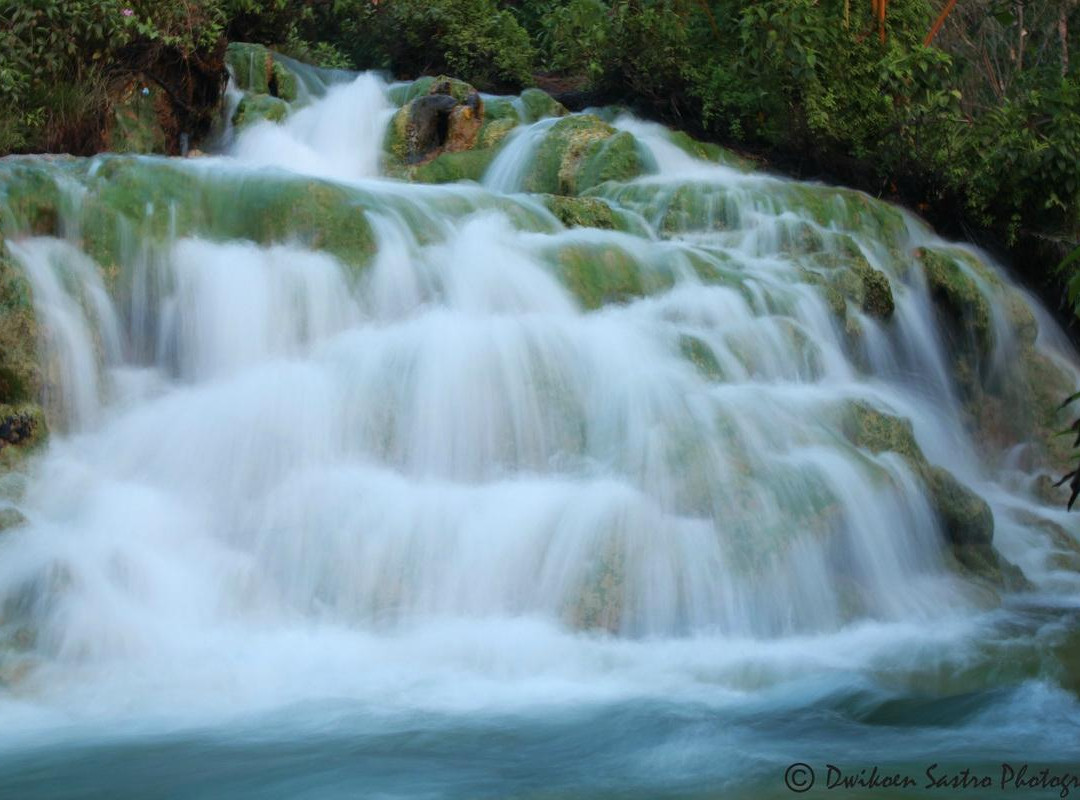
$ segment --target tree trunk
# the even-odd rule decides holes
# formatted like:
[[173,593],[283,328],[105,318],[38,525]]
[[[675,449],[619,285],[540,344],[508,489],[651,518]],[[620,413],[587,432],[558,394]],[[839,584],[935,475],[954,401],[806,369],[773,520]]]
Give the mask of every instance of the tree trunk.
[[1058,29],[1061,45],[1061,73],[1064,78],[1067,74],[1069,65],[1068,40],[1067,4],[1063,3],[1059,12]]
[[1024,4],[1022,0],[1017,5],[1018,33],[1018,45],[1016,62],[1018,72],[1022,71],[1023,67],[1023,57],[1025,40],[1024,17]]
[[956,4],[958,0],[949,0],[939,16],[928,33],[924,41],[924,46],[929,46],[943,25],[946,19]]

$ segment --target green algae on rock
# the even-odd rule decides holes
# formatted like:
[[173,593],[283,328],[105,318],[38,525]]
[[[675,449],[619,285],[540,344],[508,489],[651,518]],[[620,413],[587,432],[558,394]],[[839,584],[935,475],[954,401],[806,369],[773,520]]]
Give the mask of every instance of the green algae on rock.
[[233,125],[238,129],[242,129],[258,122],[265,121],[277,123],[285,119],[289,112],[289,104],[284,100],[268,95],[246,95],[240,101],[232,118]]
[[465,180],[480,181],[484,173],[497,154],[495,148],[482,148],[480,149],[441,153],[433,159],[410,168],[406,174],[412,180],[423,183],[447,183]]
[[138,241],[164,243],[181,236],[198,235],[217,240],[246,238],[260,244],[294,242],[325,250],[355,268],[367,265],[376,245],[365,212],[365,196],[343,186],[315,179],[284,174],[217,172],[189,162],[105,155],[59,174],[50,162],[29,158],[0,166],[0,181],[14,201],[4,213],[9,222],[0,226],[2,232],[60,235],[59,215],[69,202],[59,186],[66,182],[78,188],[78,202],[70,207],[69,222],[77,222],[81,243],[107,274],[125,260],[125,249],[137,245]]
[[234,42],[226,49],[226,62],[235,85],[243,95],[230,121],[239,130],[261,121],[280,122],[288,115],[300,97],[300,79],[289,67],[276,58],[275,54],[262,45]]
[[712,349],[698,337],[684,334],[679,337],[679,348],[684,357],[691,362],[704,378],[711,381],[718,381],[723,379],[724,375],[719,363]]
[[581,198],[547,194],[542,196],[542,202],[566,227],[590,227],[609,230],[623,230],[616,212],[608,203],[598,198]]
[[611,242],[577,239],[569,239],[558,245],[551,255],[557,268],[560,281],[586,310],[596,310],[605,305],[623,303],[668,289],[675,284],[675,276],[670,270],[659,268],[647,263],[628,250]]
[[668,136],[670,141],[690,156],[705,161],[721,164],[745,171],[751,171],[754,165],[751,161],[736,154],[714,143],[698,141],[683,131],[669,131]]
[[3,252],[3,238],[0,236],[0,404],[25,403],[39,398],[42,387],[42,378],[37,356],[37,346],[39,331],[28,281]]
[[618,131],[597,117],[589,115],[576,115],[560,119],[547,131],[524,178],[523,187],[527,192],[567,195],[580,194],[607,181],[626,181],[642,173],[643,165],[633,136],[624,131]]
[[565,117],[569,112],[564,106],[542,90],[537,88],[527,88],[520,94],[520,102],[524,112],[523,122],[530,123],[549,117]]
[[274,64],[272,53],[263,45],[240,42],[232,42],[227,46],[225,59],[235,85],[242,92],[254,94],[269,94]]
[[851,443],[872,453],[894,452],[903,457],[908,466],[924,485],[937,516],[951,554],[964,572],[994,585],[1009,589],[1026,588],[1027,581],[1019,570],[1001,557],[993,547],[994,517],[987,502],[944,469],[929,463],[915,439],[911,421],[882,412],[865,402],[851,402],[846,407],[841,426],[844,435]]
[[[965,249],[923,247],[914,254],[924,274],[960,394],[968,427],[979,433],[977,440],[986,453],[1020,443],[1030,444],[1040,467],[1063,472],[1071,456],[1066,442],[1055,433],[1070,422],[1059,406],[1062,399],[1076,390],[1067,369],[1037,349],[1038,325],[1025,300],[1016,289],[1005,290],[999,277]],[[1002,349],[1010,341],[1012,350]]]

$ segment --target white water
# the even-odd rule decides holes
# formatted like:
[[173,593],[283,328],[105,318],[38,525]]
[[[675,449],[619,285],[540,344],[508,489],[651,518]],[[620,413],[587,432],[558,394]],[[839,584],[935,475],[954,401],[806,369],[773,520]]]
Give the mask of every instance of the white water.
[[[793,682],[953,670],[980,663],[986,600],[946,567],[933,511],[917,479],[897,455],[861,453],[837,435],[843,403],[856,398],[911,420],[924,452],[984,494],[996,513],[998,543],[1044,591],[1075,591],[1076,578],[1047,567],[1048,545],[1008,517],[1009,509],[1032,508],[1076,532],[1072,518],[1034,503],[1008,472],[981,462],[962,424],[924,285],[893,275],[897,306],[891,332],[863,314],[871,372],[857,370],[818,291],[790,279],[792,266],[778,245],[788,222],[747,201],[739,229],[682,237],[732,256],[746,291],[699,282],[680,244],[600,231],[523,232],[495,211],[439,220],[439,236],[427,245],[396,214],[370,215],[381,245],[373,266],[358,282],[332,257],[294,247],[182,239],[159,261],[136,264],[128,296],[110,301],[91,263],[68,242],[32,237],[9,246],[30,277],[58,368],[68,432],[55,436],[18,504],[30,523],[0,539],[0,595],[36,633],[35,646],[4,665],[14,688],[0,695],[5,737],[35,734],[37,741],[107,722],[121,731],[213,725],[321,699],[357,703],[366,713],[532,711],[653,698],[728,708]],[[277,125],[256,125],[237,138],[228,169],[271,167],[344,181],[375,177],[389,105],[378,79],[363,75]],[[555,276],[553,254],[562,247],[621,247],[644,264],[665,264],[681,277],[669,292],[587,314]],[[658,126],[621,120],[650,150],[660,172],[641,181],[759,187],[775,180],[693,160],[667,142]],[[487,191],[514,191],[541,130],[534,125],[514,135],[484,181]],[[724,380],[709,382],[679,353],[679,337],[689,333],[712,348]],[[450,190],[367,181],[364,185],[424,208]],[[1059,359],[1073,358],[1050,334],[1045,348]],[[1047,709],[1074,702],[1048,687]],[[932,241],[929,233],[912,224],[911,246]]]
[[387,123],[393,111],[386,98],[384,84],[373,74],[363,74],[353,82],[329,87],[324,98],[293,113],[281,125],[263,121],[245,129],[237,138],[234,148],[238,160],[253,166],[273,166],[318,177],[342,180],[353,180],[377,175],[382,141]]

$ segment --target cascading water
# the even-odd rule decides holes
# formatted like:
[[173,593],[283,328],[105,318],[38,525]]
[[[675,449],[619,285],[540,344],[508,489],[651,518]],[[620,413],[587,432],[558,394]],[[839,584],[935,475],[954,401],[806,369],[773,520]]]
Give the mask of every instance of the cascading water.
[[[921,769],[934,762],[977,767],[1003,759],[1064,764],[1080,756],[1075,672],[1078,572],[1062,562],[1078,546],[1074,519],[1037,498],[1024,444],[1003,446],[972,434],[969,392],[914,251],[948,251],[949,269],[978,287],[993,357],[980,365],[979,385],[1013,385],[1020,348],[1075,385],[1075,357],[1044,312],[969,248],[952,247],[892,208],[857,231],[814,217],[807,197],[838,211],[874,202],[691,157],[661,127],[622,116],[614,122],[646,151],[652,174],[602,184],[591,193],[628,220],[626,231],[563,227],[544,205],[518,192],[554,117],[517,130],[477,184],[411,185],[378,177],[384,132],[395,110],[378,78],[362,74],[276,124],[259,123],[239,133],[228,155],[179,163],[107,157],[44,169],[62,197],[62,235],[8,237],[8,254],[28,278],[41,327],[54,436],[23,479],[0,483],[0,502],[26,520],[0,537],[0,795],[15,796],[70,796],[206,796],[567,797],[784,796],[782,768],[792,761]],[[956,567],[937,485],[993,512],[995,549],[1024,571],[1022,600]],[[888,322],[875,312],[824,292],[816,260],[853,256],[892,285]],[[118,225],[114,264],[92,261],[95,213],[126,203],[134,210]],[[304,233],[332,212],[343,219],[337,232]],[[268,234],[280,195],[288,235]],[[900,438],[887,447],[866,441],[883,429]],[[1039,332],[1023,341],[1016,318]]]

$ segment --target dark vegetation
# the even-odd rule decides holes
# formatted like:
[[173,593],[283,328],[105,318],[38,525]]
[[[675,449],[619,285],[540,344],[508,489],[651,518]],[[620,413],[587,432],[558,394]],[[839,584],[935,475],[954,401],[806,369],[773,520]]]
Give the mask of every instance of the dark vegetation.
[[385,69],[399,76],[448,73],[488,90],[511,90],[535,83],[563,92],[566,103],[616,102],[745,152],[789,173],[841,182],[902,202],[928,216],[940,228],[1007,252],[1018,273],[1057,305],[1080,310],[1080,260],[1054,270],[1080,240],[1080,72],[1076,58],[1080,0],[442,0],[88,0],[0,0],[0,153],[54,151],[87,154],[113,146],[124,100],[145,85],[156,87],[155,112],[169,120],[166,152],[179,151],[181,132],[196,140],[209,129],[221,90],[223,48],[227,40],[256,41],[323,66]]

